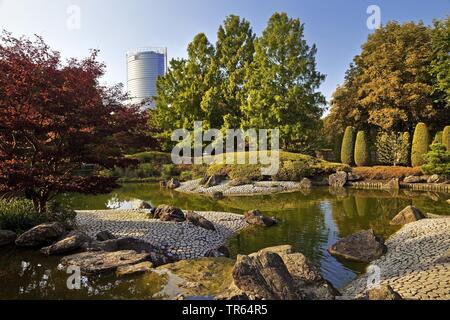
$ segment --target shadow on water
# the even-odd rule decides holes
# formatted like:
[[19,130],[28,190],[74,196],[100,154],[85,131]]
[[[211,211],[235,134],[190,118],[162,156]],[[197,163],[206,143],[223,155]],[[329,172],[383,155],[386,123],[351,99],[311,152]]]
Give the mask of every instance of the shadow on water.
[[[401,191],[394,193],[383,191],[353,190],[345,189],[337,191],[321,188],[314,189],[310,192],[301,192],[245,197],[233,197],[218,201],[205,196],[181,194],[161,189],[155,184],[127,184],[110,194],[91,196],[73,194],[61,196],[61,200],[79,210],[96,210],[121,207],[126,208],[130,201],[137,199],[148,201],[151,205],[170,204],[187,210],[208,211],[222,211],[240,213],[259,208],[264,214],[276,217],[281,223],[277,226],[265,229],[252,227],[243,231],[229,240],[228,245],[233,257],[239,254],[248,254],[266,247],[284,244],[290,244],[297,250],[303,253],[320,269],[323,276],[337,287],[342,287],[365,270],[366,265],[337,259],[329,255],[327,248],[343,237],[363,229],[373,229],[377,234],[388,237],[398,229],[389,226],[389,222],[400,210],[409,205],[415,205],[424,212],[436,214],[450,214],[446,200],[450,196],[436,193]],[[7,249],[3,248],[0,252],[0,299],[17,297],[30,298],[94,298],[98,299],[131,298],[150,299],[161,287],[160,279],[147,276],[141,276],[118,280],[114,276],[98,278],[76,293],[67,291],[65,283],[68,275],[57,270],[58,258],[43,258],[38,252],[18,251],[12,248]]]

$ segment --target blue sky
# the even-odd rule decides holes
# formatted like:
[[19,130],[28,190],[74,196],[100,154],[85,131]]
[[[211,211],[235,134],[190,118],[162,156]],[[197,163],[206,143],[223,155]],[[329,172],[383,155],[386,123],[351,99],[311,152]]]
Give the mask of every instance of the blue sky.
[[[82,57],[87,55],[90,48],[101,49],[100,59],[107,64],[107,73],[103,80],[109,84],[126,81],[125,54],[127,50],[138,47],[155,46],[168,46],[169,58],[186,56],[186,46],[198,32],[205,32],[211,42],[215,42],[217,29],[225,17],[230,14],[236,14],[250,21],[256,34],[260,34],[273,12],[278,11],[286,12],[292,17],[298,17],[305,25],[306,40],[311,44],[315,43],[318,49],[317,62],[319,71],[327,75],[327,79],[321,89],[328,100],[338,84],[342,83],[347,67],[355,55],[359,53],[361,45],[373,30],[369,30],[366,24],[369,15],[366,11],[369,5],[376,5],[380,7],[382,23],[392,20],[400,21],[421,20],[428,24],[435,18],[442,18],[450,14],[450,0],[430,0],[426,1],[412,0],[323,0],[157,0],[0,0],[0,29],[5,29],[17,35],[41,34],[52,47],[61,52],[64,57]],[[73,4],[80,9],[80,28],[71,29],[66,26],[72,16],[67,11]]]

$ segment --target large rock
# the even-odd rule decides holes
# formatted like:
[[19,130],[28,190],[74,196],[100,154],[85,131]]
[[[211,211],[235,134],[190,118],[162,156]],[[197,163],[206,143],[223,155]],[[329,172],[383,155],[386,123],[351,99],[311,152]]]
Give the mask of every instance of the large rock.
[[152,263],[150,262],[145,261],[137,264],[131,265],[127,265],[118,267],[116,271],[116,275],[119,277],[132,275],[145,273],[151,271],[153,267]]
[[353,182],[359,181],[362,180],[362,177],[356,174],[350,172],[349,174],[348,172],[348,181]]
[[86,252],[68,256],[62,258],[61,263],[64,267],[75,266],[80,267],[83,274],[89,275],[93,275],[117,271],[118,267],[133,265],[146,261],[150,258],[148,253],[138,253],[132,250],[125,250],[127,251],[107,252]]
[[294,285],[294,280],[288,270],[281,257],[275,253],[265,251],[249,256],[239,256],[233,270],[233,274],[234,284],[250,298],[256,300],[266,299],[267,300],[299,300],[301,298]]
[[52,255],[58,255],[67,253],[75,251],[81,248],[84,243],[92,241],[92,239],[84,233],[79,231],[72,231],[63,239],[57,242],[50,246],[42,248],[41,251],[44,254],[49,256]]
[[311,189],[312,187],[312,181],[310,179],[306,178],[304,178],[300,183],[300,188],[305,189]]
[[317,270],[309,262],[304,255],[293,251],[291,246],[279,246],[277,247],[267,248],[248,256],[239,256],[233,270],[233,284],[225,293],[219,296],[219,299],[235,300],[248,299],[254,300],[263,299],[300,300],[334,300],[339,293],[333,286],[323,279]]
[[442,183],[446,182],[447,180],[443,177],[436,174],[434,175],[432,175],[428,178],[427,183],[433,184]]
[[221,246],[215,249],[212,249],[206,252],[204,256],[210,258],[224,257],[228,258],[230,257],[230,253],[229,249],[225,246]]
[[252,184],[252,181],[249,179],[244,179],[246,178],[238,179],[231,180],[228,185],[231,187],[235,187],[240,186]]
[[209,230],[214,231],[216,231],[216,229],[211,221],[208,220],[202,216],[196,213],[196,212],[189,211],[185,213],[185,216],[186,220],[190,222],[196,226]]
[[15,232],[7,230],[0,230],[0,246],[8,245],[14,243],[17,237],[17,235]]
[[391,225],[403,225],[420,220],[426,218],[426,217],[420,210],[413,206],[408,206],[395,216],[390,222]]
[[152,262],[153,266],[158,266],[173,262],[175,261],[164,249],[157,247],[145,241],[139,239],[131,238],[121,238],[119,239],[115,239],[103,241],[102,242],[96,241],[86,244],[83,250],[89,252],[100,252],[104,251],[107,252],[124,251],[131,250],[140,253],[147,253],[149,256],[148,261]]
[[117,237],[113,235],[110,231],[106,230],[104,231],[100,231],[102,232],[97,233],[96,237],[97,241],[105,241],[110,240],[117,239]]
[[341,171],[338,172],[329,176],[329,185],[332,187],[337,188],[341,188],[345,186],[348,180],[348,176],[347,172]]
[[168,205],[160,205],[162,206],[158,206],[154,212],[154,218],[158,219],[162,221],[182,222],[185,221],[185,216],[182,210],[178,208]]
[[52,223],[48,223],[39,225],[27,231],[18,237],[15,242],[17,246],[24,247],[41,247],[46,246],[52,244],[56,240],[62,237],[66,231],[64,226],[61,223],[56,222]]
[[366,292],[361,299],[362,300],[380,300],[384,301],[393,300],[402,300],[402,297],[396,292],[388,285],[383,285],[378,288],[371,289],[367,291]]
[[400,182],[398,178],[394,178],[390,180],[390,181],[383,185],[383,189],[394,190],[399,190],[400,188]]
[[145,201],[136,199],[130,202],[131,208],[133,210],[142,210],[144,209],[149,210],[153,207],[151,205],[146,202]]
[[373,234],[373,230],[367,230],[365,231],[361,231],[346,237],[340,240],[328,249],[331,254],[336,256],[340,256],[346,259],[363,262],[370,262],[382,256],[388,250],[384,243],[384,239]]
[[204,185],[204,187],[208,188],[220,185],[224,179],[224,177],[219,175],[214,175],[210,176],[206,182],[206,183],[202,184]]
[[264,216],[259,210],[251,210],[245,214],[245,220],[248,224],[267,227],[277,224],[277,220],[276,219]]
[[216,200],[220,200],[224,199],[225,196],[224,196],[223,192],[218,191],[214,191],[216,192],[213,192],[212,197]]
[[419,183],[426,182],[426,180],[422,180],[424,179],[420,176],[415,176],[411,175],[413,176],[408,176],[404,178],[403,182],[406,183],[411,183],[411,184],[415,183]]
[[167,183],[167,188],[170,189],[176,189],[180,187],[181,185],[181,183],[177,180],[173,178],[174,179],[169,180]]

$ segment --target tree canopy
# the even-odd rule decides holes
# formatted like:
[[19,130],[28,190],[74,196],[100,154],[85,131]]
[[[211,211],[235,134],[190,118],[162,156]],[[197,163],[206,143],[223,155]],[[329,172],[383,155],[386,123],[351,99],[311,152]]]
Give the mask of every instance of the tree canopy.
[[324,78],[316,69],[315,57],[316,48],[307,44],[303,35],[304,25],[297,19],[291,19],[284,13],[275,13],[270,19],[266,28],[260,37],[255,36],[249,22],[234,15],[228,16],[218,30],[217,44],[211,45],[204,34],[198,34],[188,46],[188,58],[172,60],[167,75],[158,80],[158,97],[156,97],[156,108],[151,114],[150,125],[159,131],[159,136],[168,141],[173,130],[181,128],[192,130],[195,120],[204,122],[205,127],[221,129],[234,128],[257,128],[265,129],[280,128],[282,147],[289,150],[307,149],[317,137],[312,132],[320,125],[325,99],[317,90]]
[[25,194],[33,200],[39,212],[45,211],[47,200],[61,192],[101,193],[110,191],[116,186],[114,178],[105,177],[95,173],[84,175],[77,173],[86,164],[94,165],[100,168],[109,168],[128,165],[131,161],[122,156],[128,144],[132,143],[149,145],[154,141],[145,134],[147,118],[146,114],[140,111],[138,106],[127,106],[123,103],[126,99],[120,86],[110,87],[101,86],[98,81],[104,71],[104,66],[97,61],[97,51],[93,51],[90,56],[82,60],[71,59],[63,65],[59,53],[51,50],[39,36],[35,41],[24,38],[14,38],[10,33],[4,33],[0,38],[0,191],[11,191]]

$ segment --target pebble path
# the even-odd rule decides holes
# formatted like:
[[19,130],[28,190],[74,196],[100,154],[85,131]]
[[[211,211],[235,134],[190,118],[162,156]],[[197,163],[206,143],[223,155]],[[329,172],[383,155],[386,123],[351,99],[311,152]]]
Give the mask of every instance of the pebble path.
[[77,211],[77,222],[78,228],[86,233],[90,236],[95,238],[96,234],[102,231],[109,231],[117,237],[131,237],[143,240],[166,250],[174,257],[178,259],[193,259],[202,257],[211,250],[216,249],[224,244],[229,237],[248,226],[242,215],[220,212],[196,212],[215,224],[216,231],[211,231],[194,225],[188,222],[179,223],[169,222],[162,222],[158,220],[147,218],[148,211],[144,210],[97,210],[95,211]]
[[[450,218],[441,218],[439,219],[426,219],[405,225],[402,229],[391,237],[386,243],[388,250],[387,254],[372,263],[369,267],[378,266],[381,273],[381,284],[388,284],[405,299],[422,300],[450,300]],[[343,291],[344,296],[353,297],[366,291],[369,275],[367,274],[352,282]]]

